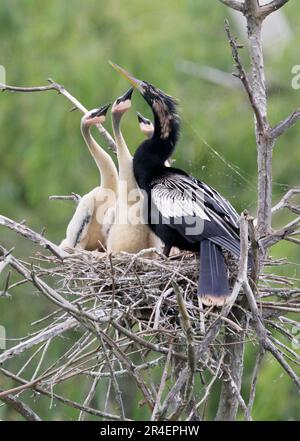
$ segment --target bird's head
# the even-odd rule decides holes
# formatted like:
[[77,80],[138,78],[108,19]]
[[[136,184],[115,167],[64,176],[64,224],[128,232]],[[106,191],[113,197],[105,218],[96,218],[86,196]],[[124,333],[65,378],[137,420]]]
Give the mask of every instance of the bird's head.
[[121,96],[116,99],[112,106],[112,114],[117,114],[122,115],[131,108],[131,99],[134,88],[130,88],[128,91]]
[[86,126],[90,126],[99,124],[103,124],[105,121],[107,112],[111,104],[107,104],[97,109],[94,109],[86,113],[82,118],[82,125]]
[[147,138],[151,138],[152,137],[154,132],[154,128],[153,124],[150,120],[146,118],[138,112],[137,113],[137,114],[139,125],[141,131]]
[[152,109],[155,121],[155,130],[154,134],[163,140],[169,138],[173,145],[177,140],[179,132],[179,118],[177,114],[177,104],[176,100],[151,84],[145,81],[140,80],[136,78],[121,67],[111,62],[110,63],[113,68],[131,83],[131,85],[139,91]]

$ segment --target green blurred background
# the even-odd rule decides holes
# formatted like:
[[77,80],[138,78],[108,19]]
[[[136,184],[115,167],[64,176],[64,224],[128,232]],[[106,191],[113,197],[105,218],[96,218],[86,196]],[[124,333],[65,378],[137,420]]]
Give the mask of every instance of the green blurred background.
[[[256,200],[256,155],[252,115],[244,91],[224,87],[182,71],[182,61],[187,60],[232,73],[232,59],[224,31],[224,17],[231,19],[233,33],[239,34],[228,9],[217,1],[181,0],[148,1],[132,0],[86,0],[3,0],[0,4],[0,64],[6,68],[6,84],[25,86],[44,85],[48,76],[62,84],[88,108],[94,108],[113,100],[127,89],[128,85],[107,63],[111,59],[139,77],[153,83],[180,100],[182,121],[182,137],[175,155],[176,164],[210,184],[227,196],[239,211],[247,208],[255,216]],[[26,219],[29,226],[40,232],[45,225],[47,237],[57,243],[63,238],[66,226],[74,210],[72,202],[49,201],[48,196],[54,194],[85,193],[98,184],[98,173],[81,137],[79,126],[81,115],[77,112],[69,112],[71,105],[65,98],[53,92],[22,94],[4,92],[0,96],[0,213],[17,220]],[[299,106],[300,92],[291,88],[291,67],[299,63],[300,12],[294,0],[283,9],[292,33],[290,40],[281,51],[266,56],[266,74],[270,90],[269,105],[270,122],[274,124]],[[270,357],[266,357],[259,381],[253,417],[260,420],[300,419],[299,398],[292,383]],[[32,330],[28,324],[50,311],[52,307],[27,288],[15,289],[12,298],[0,298],[0,323],[6,327],[8,338],[22,337]],[[288,187],[300,184],[299,170],[300,156],[299,142],[300,128],[299,123],[278,142],[274,156],[274,201],[278,200]],[[151,114],[141,96],[134,94],[133,109],[124,119],[124,134],[133,152],[141,139],[134,110],[138,110],[151,118]],[[43,419],[74,419],[78,413],[58,404],[50,409],[49,399],[34,399],[34,408]],[[8,248],[15,246],[17,256],[25,256],[35,251],[27,241],[1,227],[0,242]],[[271,251],[274,256],[286,257],[293,263],[285,271],[299,279],[299,250],[285,242]],[[64,390],[71,398],[80,400],[90,385],[85,382]],[[250,379],[254,348],[248,347],[246,357],[246,380]],[[134,418],[148,418],[143,409],[133,404],[129,415]],[[18,415],[2,406],[0,412],[0,419],[19,419]],[[208,416],[213,419],[217,397],[217,389],[209,405]],[[57,339],[52,354],[54,358],[64,343]],[[246,45],[242,55],[247,66],[248,62]],[[287,219],[282,216],[277,219],[279,224]],[[14,371],[19,360],[10,364]],[[103,399],[99,390],[98,402]],[[109,118],[105,126],[110,129]]]

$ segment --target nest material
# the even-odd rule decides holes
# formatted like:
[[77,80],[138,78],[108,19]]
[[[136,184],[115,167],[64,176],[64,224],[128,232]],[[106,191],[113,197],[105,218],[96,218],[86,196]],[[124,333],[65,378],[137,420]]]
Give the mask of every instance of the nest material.
[[[160,381],[173,385],[155,418],[162,419],[172,412],[179,416],[185,410],[185,419],[191,418],[196,408],[189,413],[186,406],[193,393],[194,374],[208,372],[215,381],[220,378],[224,381],[234,382],[224,356],[230,347],[226,335],[234,339],[235,345],[248,341],[257,341],[254,329],[251,325],[251,312],[240,303],[244,296],[239,296],[236,306],[225,315],[220,308],[203,307],[197,294],[197,286],[199,262],[197,255],[187,253],[167,259],[159,255],[155,258],[146,258],[142,252],[136,255],[123,254],[117,257],[92,252],[80,251],[63,260],[53,256],[37,255],[34,265],[25,264],[11,256],[11,265],[58,307],[50,314],[34,323],[40,329],[0,355],[0,363],[21,354],[28,354],[29,366],[32,360],[32,347],[41,357],[43,368],[39,373],[37,382],[33,383],[23,378],[18,378],[22,389],[30,388],[59,401],[66,403],[66,399],[55,392],[57,385],[68,381],[82,381],[82,377],[89,378],[95,386],[100,382],[110,400],[110,410],[91,408],[90,402],[97,389],[93,385],[89,395],[90,400],[80,403],[67,400],[68,405],[80,409],[83,414],[90,414],[107,419],[119,420],[126,418],[120,390],[119,381],[125,377],[133,381],[154,413],[159,390],[149,386],[147,379],[152,383],[158,372],[165,368]],[[261,277],[258,297],[261,297],[260,308],[271,326],[280,328],[282,316],[285,312],[299,307],[299,290],[283,284],[284,278],[269,274]],[[47,361],[47,351],[52,340],[59,336],[67,336],[70,330],[73,338],[65,340],[64,352],[54,362]],[[235,280],[236,264],[233,260],[229,265],[231,270],[231,282]],[[166,375],[171,363],[174,367],[170,377]],[[290,352],[289,357],[295,359],[295,353]],[[110,398],[112,386],[114,391],[114,398]],[[272,302],[264,298],[272,296]],[[280,285],[274,289],[274,282]],[[104,385],[105,379],[111,381]]]

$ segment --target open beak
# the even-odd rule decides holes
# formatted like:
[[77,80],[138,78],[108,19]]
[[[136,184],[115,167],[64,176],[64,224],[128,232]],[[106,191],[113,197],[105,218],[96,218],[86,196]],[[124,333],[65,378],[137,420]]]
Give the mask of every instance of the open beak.
[[122,76],[128,81],[130,82],[133,87],[137,89],[142,93],[144,90],[144,82],[138,79],[133,76],[128,72],[124,69],[118,65],[110,61],[109,60],[110,65]]
[[137,111],[137,115],[139,123],[143,123],[147,125],[151,124],[150,123],[150,121],[144,117],[138,112]]
[[106,114],[111,104],[107,104],[107,105],[102,106],[90,116],[93,118],[95,117],[106,116]]
[[130,88],[125,94],[120,97],[119,98],[120,102],[121,101],[131,100],[132,94],[134,90],[134,88]]

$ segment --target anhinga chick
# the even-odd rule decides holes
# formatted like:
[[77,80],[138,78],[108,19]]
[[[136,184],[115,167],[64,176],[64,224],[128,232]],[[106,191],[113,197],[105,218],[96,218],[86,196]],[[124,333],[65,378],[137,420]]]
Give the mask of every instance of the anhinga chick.
[[122,135],[120,126],[122,115],[131,108],[131,96],[134,89],[131,89],[116,100],[112,107],[112,124],[117,150],[117,154],[119,169],[117,200],[114,215],[114,222],[109,231],[107,243],[107,251],[115,254],[121,252],[136,253],[144,249],[152,248],[158,246],[159,242],[150,229],[141,218],[141,211],[143,204],[143,198],[134,176],[132,156]]
[[90,111],[83,116],[81,120],[81,132],[89,150],[99,169],[101,180],[101,184],[82,197],[71,220],[68,225],[66,233],[66,238],[61,242],[60,247],[67,250],[74,248],[89,250],[99,250],[103,251],[106,247],[108,226],[106,224],[107,213],[114,204],[118,185],[118,175],[116,167],[110,155],[102,149],[92,136],[91,131],[92,126],[104,123],[109,105],[107,105]]
[[143,115],[138,112],[137,111],[137,115],[140,128],[141,132],[147,137],[145,138],[150,138],[153,136],[154,130],[154,126],[150,119],[145,118]]
[[151,108],[154,116],[154,133],[151,139],[144,141],[138,148],[134,156],[134,173],[139,186],[147,194],[149,201],[147,205],[147,221],[154,232],[165,244],[168,248],[175,246],[183,250],[200,251],[200,272],[198,286],[198,292],[204,304],[221,306],[229,301],[231,297],[228,278],[228,271],[222,251],[222,247],[238,258],[240,253],[239,226],[239,216],[229,202],[211,187],[186,173],[182,170],[164,165],[165,161],[170,157],[178,140],[180,124],[176,109],[176,103],[174,99],[149,83],[137,79],[120,67],[113,65],[115,69],[125,77],[132,85],[138,89]]

